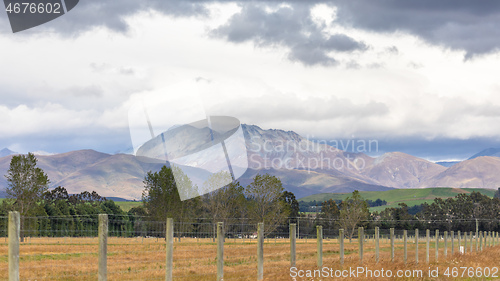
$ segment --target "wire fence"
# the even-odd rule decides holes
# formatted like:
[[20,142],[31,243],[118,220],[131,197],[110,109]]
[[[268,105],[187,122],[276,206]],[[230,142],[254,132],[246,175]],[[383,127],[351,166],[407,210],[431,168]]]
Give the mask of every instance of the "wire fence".
[[[222,265],[224,280],[257,280],[261,270],[267,280],[278,279],[290,269],[292,258],[298,268],[319,266],[318,255],[323,263],[340,267],[343,263],[376,262],[407,261],[434,262],[462,252],[467,253],[477,252],[489,247],[500,245],[499,232],[478,228],[479,232],[467,230],[481,226],[480,221],[470,220],[461,225],[468,231],[431,229],[427,235],[427,228],[409,229],[398,229],[391,227],[407,221],[364,222],[363,230],[356,228],[351,237],[346,229],[341,236],[338,224],[330,221],[313,218],[291,218],[288,222],[271,228],[259,235],[258,225],[248,219],[225,219],[219,230],[218,220],[203,218],[173,223],[172,240],[173,261],[169,268],[168,258],[167,222],[153,220],[147,217],[107,215],[105,227],[105,266],[106,280],[165,280],[170,271],[175,280],[217,280],[220,274],[219,266]],[[19,275],[21,280],[94,280],[100,274],[102,261],[99,254],[103,246],[101,223],[98,215],[81,216],[19,217]],[[9,217],[0,217],[0,280],[8,279],[10,258]],[[290,237],[291,225],[294,229],[294,236]],[[321,250],[317,247],[321,240]],[[219,253],[221,246],[224,254]],[[292,244],[295,249],[292,253]]]

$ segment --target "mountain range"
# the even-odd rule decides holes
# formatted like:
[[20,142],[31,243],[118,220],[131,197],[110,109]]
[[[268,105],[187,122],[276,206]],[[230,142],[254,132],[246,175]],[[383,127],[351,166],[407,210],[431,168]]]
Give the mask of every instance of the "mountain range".
[[[483,151],[466,160],[448,167],[400,152],[390,152],[377,157],[371,157],[363,153],[346,152],[324,143],[309,140],[292,131],[274,130],[264,130],[257,126],[243,124],[242,128],[245,136],[249,168],[239,180],[243,185],[247,185],[257,173],[267,173],[280,177],[285,188],[295,194],[297,198],[319,193],[331,193],[350,192],[354,190],[367,191],[378,191],[401,188],[449,187],[464,188],[497,188],[500,184],[500,149],[491,149]],[[50,187],[64,186],[71,193],[96,190],[101,196],[131,199],[140,199],[143,191],[145,174],[149,171],[158,171],[163,164],[157,161],[144,161],[133,155],[127,154],[108,154],[90,150],[79,150],[58,154],[37,153],[38,166],[46,172],[51,182]],[[12,156],[16,153],[4,148],[0,153],[0,174],[6,175]],[[0,198],[7,185],[5,177],[0,177]]]

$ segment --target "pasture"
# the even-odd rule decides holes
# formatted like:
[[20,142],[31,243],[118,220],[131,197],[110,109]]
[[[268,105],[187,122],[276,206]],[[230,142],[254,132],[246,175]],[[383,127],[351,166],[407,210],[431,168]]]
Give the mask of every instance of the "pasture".
[[[426,203],[431,204],[435,198],[442,198],[443,200],[447,198],[452,198],[456,196],[460,193],[464,193],[469,194],[473,192],[479,192],[489,197],[493,197],[496,190],[492,189],[458,188],[421,188],[417,189],[397,189],[385,191],[360,191],[360,195],[366,200],[374,200],[379,199],[387,201],[387,205],[370,208],[370,212],[381,211],[389,207],[398,207],[398,203],[405,203],[410,207]],[[322,193],[312,195],[298,199],[298,201],[303,201],[308,202],[316,200],[318,202],[322,202],[330,199],[337,200],[343,200],[352,194],[350,193]]]
[[[356,268],[360,266],[373,271],[384,269],[385,271],[410,270],[423,272],[422,278],[368,278],[364,275],[353,278],[331,278],[337,280],[453,280],[463,278],[448,278],[443,275],[446,268],[460,267],[489,268],[500,267],[500,246],[487,247],[482,251],[463,254],[458,254],[458,244],[454,244],[456,250],[452,256],[450,243],[445,257],[443,241],[439,243],[438,261],[435,260],[434,244],[431,239],[431,251],[429,264],[425,262],[426,248],[425,238],[419,241],[419,264],[415,259],[415,244],[409,240],[407,265],[403,261],[403,239],[397,239],[395,243],[395,261],[391,263],[390,252],[391,247],[388,239],[380,238],[380,261],[375,263],[375,242],[371,239],[366,240],[364,247],[363,264],[360,263],[357,240],[345,241],[345,264],[341,265],[339,259],[339,240],[325,237],[323,241],[323,266],[336,269]],[[56,238],[39,237],[26,239],[20,246],[20,280],[97,280],[98,238],[88,238],[60,237]],[[165,269],[166,251],[164,238],[146,238],[142,237],[126,238],[108,237],[108,280],[165,280]],[[210,238],[176,238],[174,242],[173,271],[174,280],[216,280],[217,264],[216,258],[217,244]],[[224,245],[224,280],[257,280],[257,239],[226,238]],[[285,238],[277,239],[264,239],[264,280],[294,280],[290,275],[290,240]],[[297,239],[296,250],[296,266],[298,270],[317,270],[316,259],[317,244],[315,239]],[[2,237],[0,241],[0,280],[8,279],[7,239]],[[440,269],[438,279],[427,276],[429,269]],[[466,276],[463,280],[492,280],[497,278],[471,278]],[[296,278],[296,280],[318,280],[321,278]]]

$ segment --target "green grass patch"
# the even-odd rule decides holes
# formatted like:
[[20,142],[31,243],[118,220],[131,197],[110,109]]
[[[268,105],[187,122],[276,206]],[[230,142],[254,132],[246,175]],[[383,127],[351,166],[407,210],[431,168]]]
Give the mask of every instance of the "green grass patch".
[[20,257],[20,261],[33,261],[52,260],[68,260],[72,258],[77,258],[85,256],[97,256],[97,253],[70,253],[68,254],[45,254],[31,255],[25,256],[21,255]]
[[[377,211],[379,212],[385,210],[386,208],[390,208],[392,207],[396,208],[400,207],[397,205],[404,202],[400,202],[396,201],[394,202],[388,202],[388,204],[383,206],[380,206],[369,208],[370,212],[374,212]],[[418,200],[404,201],[405,205],[406,203],[408,207],[412,207],[416,205],[419,205],[425,203],[431,204],[434,200],[435,199],[421,199],[423,200]]]
[[127,212],[134,207],[138,207],[141,206],[142,202],[140,201],[133,202],[125,201],[119,202],[115,201],[115,204],[121,208],[124,212]]

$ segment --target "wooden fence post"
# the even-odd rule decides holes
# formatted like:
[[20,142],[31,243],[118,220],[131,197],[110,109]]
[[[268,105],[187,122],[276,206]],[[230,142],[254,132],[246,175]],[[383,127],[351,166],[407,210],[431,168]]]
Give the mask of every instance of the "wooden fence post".
[[435,260],[437,263],[438,259],[438,251],[439,235],[439,230],[436,230],[435,235]]
[[479,233],[479,237],[480,251],[483,251],[483,233],[481,230]]
[[344,263],[344,229],[340,229],[339,232],[339,242],[340,260],[340,264],[343,265]]
[[222,281],[224,277],[224,268],[223,270],[224,264],[224,223],[222,222],[218,222],[217,225],[217,279],[218,281]]
[[263,280],[263,272],[264,252],[263,248],[264,240],[264,223],[259,223],[258,226],[258,245],[257,249],[258,267],[258,273],[257,280]]
[[446,231],[444,231],[444,255],[446,259],[447,256],[448,240],[448,232]]
[[479,250],[479,233],[477,229],[477,220],[476,223],[476,252],[480,251]]
[[429,258],[430,242],[430,231],[428,228],[426,231],[426,262],[429,263]]
[[173,264],[173,234],[174,230],[173,219],[171,218],[167,218],[166,227],[166,275],[165,277],[166,281],[172,281]]
[[375,230],[375,245],[376,259],[376,263],[380,262],[379,261],[379,234],[380,236],[379,230],[380,232],[379,227],[376,227]]
[[394,228],[390,228],[390,232],[391,248],[391,261],[394,262]]
[[317,266],[320,268],[322,268],[323,260],[323,230],[321,225],[318,225],[317,228]]
[[464,235],[464,254],[468,253],[467,252],[467,233],[465,230]]
[[290,230],[289,228],[290,234],[289,233],[290,242],[290,257],[291,267],[295,267],[296,265],[296,224],[290,224]]
[[457,232],[458,243],[458,247],[459,253],[461,253],[460,248],[461,250],[461,232],[459,229]]
[[415,236],[416,252],[416,264],[418,264],[419,260],[418,256],[419,236],[419,229],[415,229]]
[[8,261],[9,281],[19,281],[19,262],[20,226],[20,213],[16,211],[14,212],[9,212],[8,221]]
[[451,255],[455,254],[454,253],[454,231],[451,231]]
[[403,238],[404,246],[404,262],[406,265],[407,261],[407,230],[404,230]]
[[107,247],[108,225],[108,214],[99,214],[98,218],[99,222],[98,229],[99,242],[98,261],[98,281],[107,281]]
[[470,241],[470,253],[474,252],[473,251],[473,233],[471,230],[469,233],[470,239],[469,237]]
[[360,264],[364,263],[363,262],[363,253],[364,235],[364,229],[363,227],[359,227],[358,230],[359,249],[359,254]]

